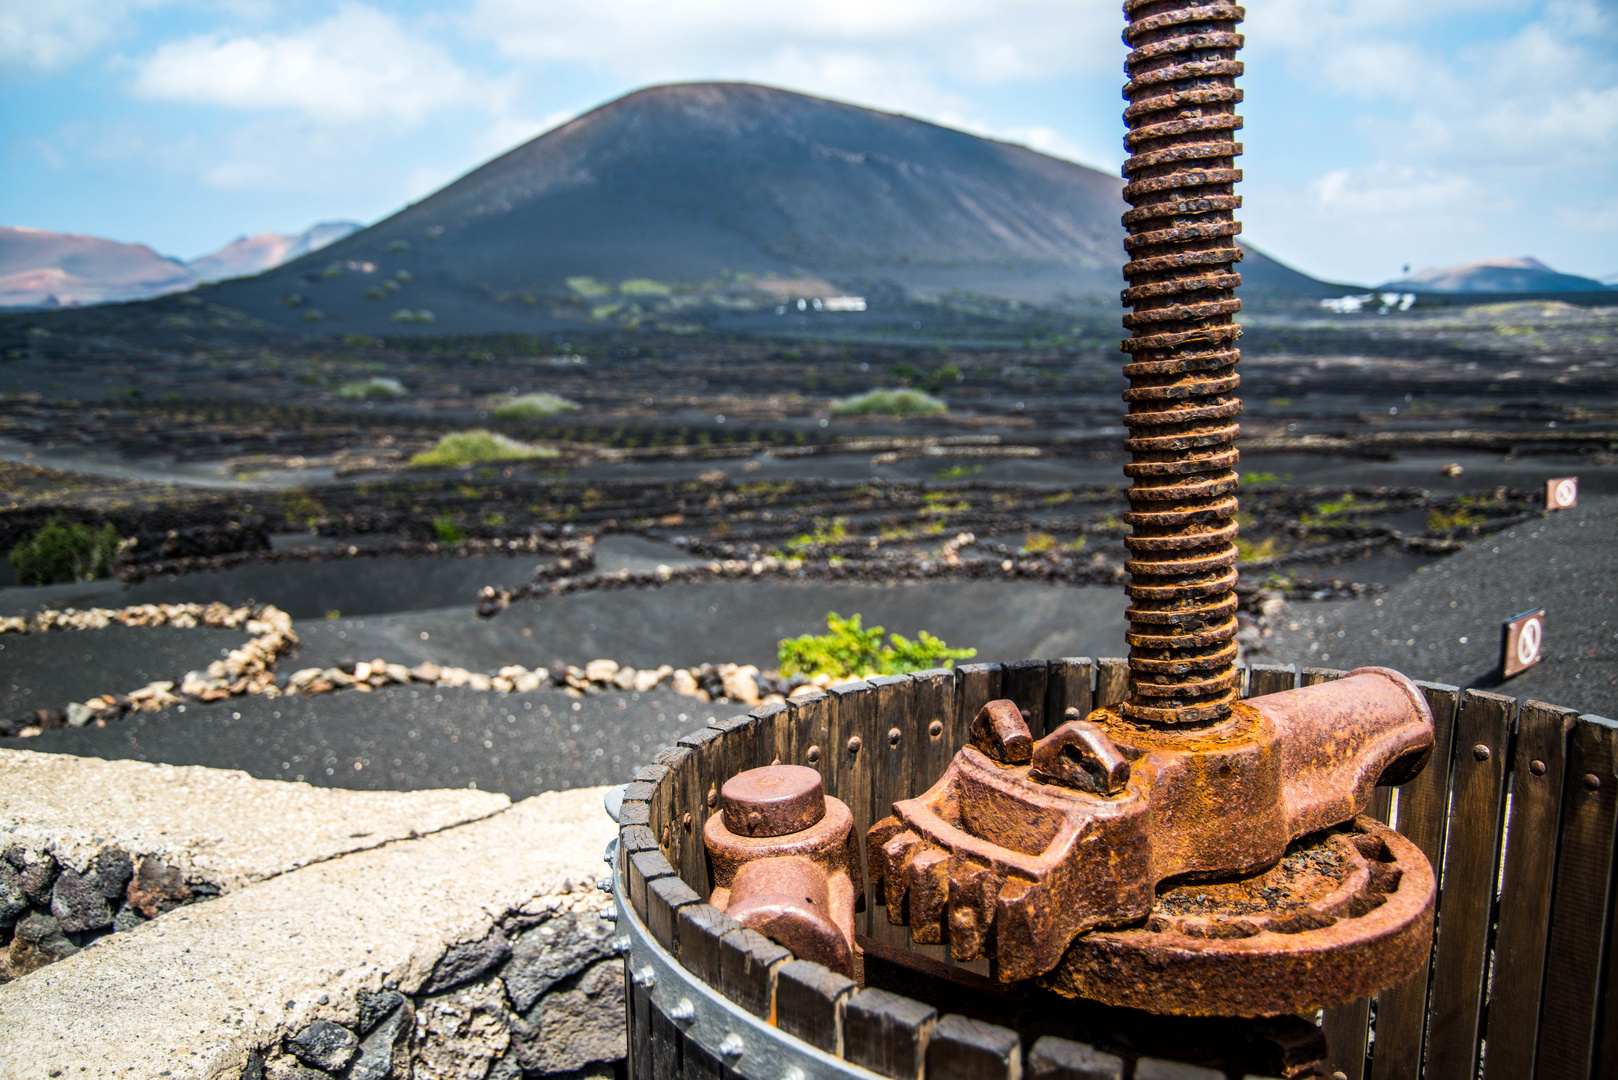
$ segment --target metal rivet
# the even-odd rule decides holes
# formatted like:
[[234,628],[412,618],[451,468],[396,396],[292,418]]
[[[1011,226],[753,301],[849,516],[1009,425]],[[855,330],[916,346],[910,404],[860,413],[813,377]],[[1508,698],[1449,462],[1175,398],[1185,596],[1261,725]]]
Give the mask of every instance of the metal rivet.
[[847,749],[850,754],[854,755],[858,753],[862,747],[862,740],[857,736],[852,736],[847,743]]
[[706,805],[711,808],[717,806],[718,796],[717,788],[711,784],[706,796]]
[[656,981],[654,969],[648,964],[633,972],[632,980],[635,984],[648,989],[655,987]]
[[943,723],[939,720],[933,720],[929,726],[929,733],[932,738],[939,738],[943,733]]
[[811,764],[817,763],[820,759],[821,755],[821,751],[819,745],[813,745],[808,748],[806,755],[806,760]]
[[686,1024],[694,1020],[695,1016],[694,1006],[690,999],[682,997],[668,1012],[668,1016],[677,1023]]
[[611,944],[613,952],[617,955],[623,955],[629,952],[631,947],[631,939],[626,935],[615,938]]
[[1489,747],[1481,743],[1474,746],[1473,751],[1474,757],[1479,761],[1487,761],[1491,756],[1491,751]]
[[889,729],[887,736],[888,743],[890,747],[897,747],[902,739],[902,731],[897,726]]
[[1584,781],[1586,788],[1593,791],[1598,789],[1601,785],[1601,778],[1593,773],[1585,774]]
[[1537,759],[1532,759],[1529,766],[1532,775],[1541,776],[1546,773],[1547,767],[1544,761]]
[[721,1055],[727,1057],[740,1057],[745,1051],[745,1046],[740,1036],[734,1032],[728,1032],[718,1046],[718,1050]]

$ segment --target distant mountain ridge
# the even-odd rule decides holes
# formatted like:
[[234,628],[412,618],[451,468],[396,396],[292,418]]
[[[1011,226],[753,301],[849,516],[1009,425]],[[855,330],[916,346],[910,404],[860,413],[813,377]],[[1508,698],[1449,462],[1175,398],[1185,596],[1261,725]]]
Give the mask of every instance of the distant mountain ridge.
[[191,288],[197,281],[184,264],[161,255],[146,245],[128,244],[101,238],[18,227],[0,227],[0,306],[50,306],[139,299]]
[[312,252],[362,228],[353,222],[330,222],[317,225],[295,236],[272,233],[240,238],[218,251],[187,262],[160,254],[147,245],[124,243],[103,238],[20,227],[0,227],[0,307],[66,306],[145,299],[195,287],[200,283],[260,272]]
[[[1021,301],[1097,298],[1116,305],[1124,257],[1120,178],[1017,145],[986,139],[915,119],[752,84],[710,83],[657,86],[619,98],[506,153],[382,222],[265,274],[211,287],[216,299],[290,328],[377,332],[431,319],[437,331],[539,330],[570,326],[695,325],[752,310],[773,312],[777,301],[739,283],[759,279],[824,280],[845,291],[921,298],[971,294]],[[1245,295],[1329,296],[1341,292],[1248,248]]]
[[241,237],[214,253],[191,260],[185,265],[204,283],[259,273],[316,251],[360,230],[364,226],[351,222],[322,222],[297,235],[265,233]]
[[1404,279],[1386,283],[1379,289],[1451,293],[1520,293],[1600,290],[1608,286],[1596,279],[1558,272],[1532,256],[1488,259],[1452,267],[1426,269]]

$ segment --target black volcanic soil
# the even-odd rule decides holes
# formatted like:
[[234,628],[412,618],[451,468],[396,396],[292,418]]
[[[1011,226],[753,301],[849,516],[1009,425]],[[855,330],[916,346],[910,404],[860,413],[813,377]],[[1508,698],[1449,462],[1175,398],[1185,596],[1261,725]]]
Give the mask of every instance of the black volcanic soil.
[[[507,695],[413,685],[309,697],[255,698],[135,715],[101,729],[54,730],[0,744],[33,750],[246,769],[257,776],[363,788],[476,786],[520,796],[555,788],[615,782],[708,717],[740,710],[659,691],[641,695],[611,692],[577,702],[554,690]],[[589,593],[517,608],[482,622],[467,608],[297,624],[304,645],[279,665],[283,672],[377,657],[410,664],[426,659],[483,670],[514,662],[539,667],[557,657],[578,665],[603,655],[641,666],[733,661],[774,667],[774,642],[785,636],[822,631],[824,612],[863,613],[866,623],[909,634],[931,628],[953,645],[978,647],[981,660],[1111,653],[1122,636],[1122,595],[1115,590],[967,582],[894,587],[727,583],[631,592]],[[0,694],[0,704],[32,707],[105,689],[93,676],[110,648],[166,679],[205,662],[217,635],[224,646],[240,643],[224,630],[181,651],[172,640],[189,631],[125,630],[6,636],[4,658],[24,646],[28,694]]]
[[[1375,599],[1293,606],[1282,628],[1266,643],[1269,654],[1279,661],[1326,667],[1388,666],[1420,678],[1544,701],[1609,717],[1618,716],[1618,498],[1585,498],[1577,508],[1539,518],[1475,543],[1459,553],[1427,566]],[[1506,682],[1497,679],[1503,621],[1543,606],[1546,629],[1541,663]]]
[[[197,296],[148,304],[0,317],[0,545],[22,539],[53,513],[114,526],[139,542],[126,556],[132,588],[110,582],[0,591],[0,611],[165,599],[274,601],[298,616],[306,645],[279,670],[349,659],[451,660],[473,668],[611,656],[633,663],[770,660],[776,637],[816,630],[826,610],[855,611],[907,634],[923,628],[996,657],[1121,653],[1122,468],[1116,317],[935,308],[953,331],[898,338],[732,338],[710,334],[432,335],[415,326],[378,339],[280,331]],[[1535,302],[1349,317],[1286,307],[1244,313],[1243,578],[1292,598],[1265,660],[1391,664],[1428,678],[1483,685],[1500,620],[1533,603],[1548,606],[1551,660],[1501,689],[1611,714],[1612,520],[1601,498],[1618,494],[1618,310]],[[4,743],[9,746],[235,765],[272,777],[319,760],[318,782],[482,785],[513,791],[622,777],[653,748],[701,722],[690,705],[641,709],[612,694],[582,702],[573,746],[556,748],[541,698],[407,689],[278,703],[247,699]],[[85,670],[121,679],[175,678],[231,642],[61,634],[0,640],[8,709],[34,708],[133,686],[87,686]],[[559,593],[551,582],[487,622],[470,614],[481,585],[516,586],[531,569],[575,556],[583,538],[597,539],[590,575],[777,554],[804,558],[804,579]],[[445,433],[481,425],[558,448],[553,459],[448,470],[411,470],[408,459]],[[834,399],[907,383],[936,392],[951,408],[944,418],[834,417]],[[537,423],[494,421],[490,405],[512,389],[558,391],[582,404],[580,412]],[[918,574],[964,532],[970,575],[888,587],[865,583]],[[1590,517],[1540,516],[1544,480],[1579,475]],[[343,383],[375,375],[400,379],[406,397],[365,402],[339,397]],[[462,744],[498,720],[518,731],[509,753]],[[1369,647],[1397,610],[1416,646]],[[494,541],[535,543],[524,556],[492,555]]]

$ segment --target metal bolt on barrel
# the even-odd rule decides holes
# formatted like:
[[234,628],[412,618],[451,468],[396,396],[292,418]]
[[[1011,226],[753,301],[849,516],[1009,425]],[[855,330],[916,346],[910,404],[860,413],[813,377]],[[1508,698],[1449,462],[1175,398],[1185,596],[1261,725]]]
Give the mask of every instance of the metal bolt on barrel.
[[1167,725],[1194,724],[1225,719],[1236,699],[1236,500],[1237,364],[1239,261],[1235,157],[1242,151],[1233,134],[1243,123],[1234,110],[1243,93],[1234,86],[1242,37],[1233,30],[1245,11],[1232,4],[1197,4],[1179,0],[1127,0],[1126,123],[1126,230],[1125,302],[1134,308],[1123,320],[1133,335],[1120,346],[1133,356],[1126,365],[1131,488],[1128,537],[1130,694],[1121,711],[1133,721]]

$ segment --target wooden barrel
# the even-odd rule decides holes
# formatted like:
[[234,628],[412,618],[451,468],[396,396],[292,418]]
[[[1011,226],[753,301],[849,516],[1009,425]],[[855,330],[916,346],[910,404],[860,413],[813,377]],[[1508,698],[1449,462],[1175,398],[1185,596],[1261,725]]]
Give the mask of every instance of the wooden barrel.
[[[630,1075],[636,1078],[881,1076],[931,1080],[958,1077],[1202,1078],[1295,1075],[1310,1054],[1350,1080],[1404,1076],[1588,1076],[1597,1061],[1618,1061],[1618,998],[1602,992],[1618,962],[1609,925],[1618,785],[1618,728],[1610,720],[1481,691],[1422,683],[1437,726],[1437,745],[1427,770],[1397,793],[1381,788],[1368,812],[1402,831],[1444,872],[1438,936],[1429,969],[1377,998],[1326,1011],[1320,1031],[1299,1018],[1243,1022],[1166,1018],[1029,995],[998,995],[983,961],[956,964],[943,946],[914,944],[868,896],[855,928],[865,955],[865,987],[791,953],[706,904],[711,885],[701,829],[726,778],[777,761],[818,769],[828,793],[850,806],[860,836],[898,800],[919,795],[941,776],[984,702],[1009,697],[1026,713],[1036,740],[1075,706],[1082,712],[1118,702],[1125,692],[1125,661],[1071,658],[982,664],[870,679],[713,721],[638,771],[625,791],[613,876],[627,952]],[[1242,673],[1246,697],[1339,678],[1343,671],[1255,665]]]

